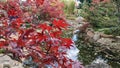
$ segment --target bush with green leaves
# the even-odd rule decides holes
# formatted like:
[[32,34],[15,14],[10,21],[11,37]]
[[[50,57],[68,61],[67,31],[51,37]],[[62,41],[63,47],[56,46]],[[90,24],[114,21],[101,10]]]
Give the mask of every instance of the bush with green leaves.
[[[102,3],[96,4],[92,5],[94,4],[89,5],[91,4],[88,5],[87,3],[83,3],[82,9],[80,9],[79,15],[83,17],[92,25],[94,29],[98,31],[103,32],[106,34],[120,35],[120,31],[119,24],[120,24],[119,19],[119,15],[117,7],[117,4],[114,2],[111,2],[107,3]],[[114,49],[115,46],[111,47],[109,44],[109,46],[105,45],[102,45],[98,43],[94,42],[91,40],[87,42],[84,41],[85,37],[84,38],[84,33],[83,36],[80,36],[81,35],[83,34],[78,34],[80,35],[79,36],[78,41],[76,43],[78,46],[79,51],[80,49],[79,58],[85,65],[89,64],[99,56],[100,56],[104,59],[107,60],[108,64],[112,66],[114,68],[119,68],[120,66],[119,58],[120,56],[118,51],[120,50]],[[111,48],[109,49],[106,48]],[[104,49],[103,51],[101,50]]]
[[75,1],[73,0],[61,0],[64,4],[64,12],[67,14],[73,14],[74,13],[75,5]]
[[[117,10],[116,5],[114,2],[108,2],[110,3],[105,3],[93,4],[89,5],[86,3],[83,4],[81,12],[80,11],[79,15],[84,17],[84,18],[88,20],[86,21],[89,21],[93,27],[94,28],[97,30],[100,29],[108,28],[109,33],[106,34],[112,34],[116,29],[119,30],[120,30],[119,28],[117,28],[119,24],[119,19]],[[120,35],[120,32],[116,32],[118,33],[115,33],[115,35]],[[113,29],[111,28],[115,28],[115,30]],[[105,32],[104,29],[103,31]]]

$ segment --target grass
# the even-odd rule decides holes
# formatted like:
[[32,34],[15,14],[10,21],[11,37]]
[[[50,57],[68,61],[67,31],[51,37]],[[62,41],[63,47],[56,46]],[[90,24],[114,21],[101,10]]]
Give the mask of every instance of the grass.
[[66,15],[73,15],[74,13],[75,8],[75,4],[74,0],[61,0],[64,4],[64,11]]

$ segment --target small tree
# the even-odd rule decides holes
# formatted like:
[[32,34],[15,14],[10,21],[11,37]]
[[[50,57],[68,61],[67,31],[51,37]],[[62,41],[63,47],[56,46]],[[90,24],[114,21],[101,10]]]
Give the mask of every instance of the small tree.
[[[32,62],[31,63],[35,64],[39,67],[37,68],[45,68],[47,65],[52,67],[55,68],[72,68],[72,63],[73,61],[67,57],[66,56],[67,48],[68,50],[73,43],[71,39],[69,38],[61,38],[62,30],[67,29],[68,25],[69,26],[64,19],[63,14],[62,7],[63,9],[62,3],[58,0],[29,0],[22,2],[24,1],[16,0],[8,0],[5,2],[0,2],[0,49],[4,50],[4,54],[11,53],[12,53],[11,57],[18,60],[19,61],[21,61],[21,58],[30,59],[28,60]],[[44,22],[47,20],[49,22]],[[44,23],[42,23],[43,21]]]

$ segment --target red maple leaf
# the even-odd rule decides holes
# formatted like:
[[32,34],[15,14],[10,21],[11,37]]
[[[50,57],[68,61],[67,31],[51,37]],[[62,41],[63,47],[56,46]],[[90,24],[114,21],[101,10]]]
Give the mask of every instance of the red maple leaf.
[[38,5],[42,5],[44,2],[44,0],[36,0],[36,2]]
[[49,32],[52,28],[53,27],[46,25],[48,24],[41,24],[37,27],[40,28],[42,29],[42,31],[48,30]]
[[0,41],[0,48],[4,46],[5,46],[6,42],[5,44],[5,41]]
[[31,34],[29,33],[32,33],[36,30],[32,29],[27,29],[24,34],[24,36],[25,36],[29,37],[27,36]]
[[15,9],[11,9],[8,11],[8,15],[11,16],[17,16],[18,13],[17,12]]
[[61,37],[59,36],[63,33],[60,31],[55,31],[49,34],[51,35],[49,36],[54,37]]
[[59,46],[53,46],[55,47],[51,47],[51,51],[55,53],[57,57],[58,53],[58,50]]
[[67,28],[68,24],[63,20],[55,20],[52,22],[55,27],[60,28]]
[[47,37],[47,36],[40,33],[39,33],[37,37],[38,41],[40,42],[46,39]]
[[12,26],[16,28],[19,28],[23,23],[22,19],[20,18],[18,18],[12,21]]
[[16,40],[18,45],[21,47],[24,47],[25,45],[25,41],[21,40],[23,39],[19,39],[17,40]]
[[73,43],[72,39],[68,38],[62,38],[62,45],[68,47],[66,48],[70,48],[70,47]]

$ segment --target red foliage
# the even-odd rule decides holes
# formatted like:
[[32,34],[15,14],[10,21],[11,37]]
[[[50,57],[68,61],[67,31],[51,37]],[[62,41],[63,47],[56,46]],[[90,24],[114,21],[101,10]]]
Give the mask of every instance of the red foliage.
[[[45,0],[42,6],[41,7],[41,11],[40,9],[41,15],[42,15],[44,16],[40,16],[44,18],[42,19],[47,18],[45,19],[54,18],[64,18],[64,16],[63,11],[62,11],[64,6],[62,5],[64,4],[59,1],[61,0]],[[43,15],[43,14],[44,14],[45,15]]]
[[[67,38],[61,38],[62,30],[67,28],[68,26],[68,25],[63,19],[61,16],[63,13],[61,5],[60,7],[61,4],[59,0],[28,0],[25,2],[20,3],[19,0],[9,0],[5,3],[0,4],[0,10],[5,10],[4,11],[6,12],[6,17],[1,11],[0,12],[1,15],[3,14],[5,16],[2,16],[0,17],[0,48],[12,53],[15,54],[14,57],[25,58],[32,57],[34,62],[39,64],[39,68],[45,67],[47,65],[52,65],[53,68],[66,68],[71,67],[71,60],[65,56],[66,54],[67,49],[68,49],[69,49],[72,44],[73,43],[71,39]],[[47,24],[48,23],[42,23],[44,24],[38,23],[36,24],[37,21],[39,21],[37,14],[38,15],[43,13],[48,13],[50,17],[50,20],[52,17],[53,21],[51,23]],[[25,27],[27,26],[26,21],[29,25],[29,27]],[[27,51],[27,53],[24,53],[24,51]],[[66,50],[61,49],[64,48],[66,49]],[[57,66],[57,67],[54,66],[58,65]],[[62,18],[60,19],[57,18]]]
[[97,4],[101,2],[106,3],[110,2],[110,0],[93,0],[93,2],[92,0],[93,4]]

